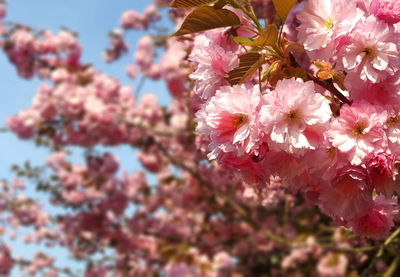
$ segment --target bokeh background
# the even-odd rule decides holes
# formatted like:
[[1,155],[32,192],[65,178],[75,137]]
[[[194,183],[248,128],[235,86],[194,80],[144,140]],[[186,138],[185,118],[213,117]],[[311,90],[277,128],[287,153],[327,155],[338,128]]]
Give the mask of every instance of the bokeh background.
[[[130,79],[125,72],[126,66],[134,61],[132,55],[135,49],[136,42],[143,33],[139,32],[128,33],[126,40],[130,46],[129,53],[116,62],[109,64],[102,59],[102,53],[108,46],[108,32],[119,27],[120,16],[125,10],[134,9],[141,12],[153,2],[149,0],[67,0],[9,0],[6,21],[17,22],[31,26],[39,30],[48,29],[56,33],[64,27],[79,33],[79,41],[83,47],[83,54],[82,61],[93,64],[96,68],[113,77],[120,79],[123,84],[130,85],[135,88],[139,81]],[[5,127],[7,117],[17,113],[21,109],[29,107],[41,81],[37,78],[26,80],[19,77],[15,69],[9,62],[6,56],[1,52],[0,57],[0,89],[1,93],[0,110],[0,127]],[[30,141],[22,141],[10,132],[0,131],[0,179],[11,180],[15,177],[10,167],[14,164],[22,165],[26,161],[30,161],[32,165],[42,165],[50,152],[46,148],[37,147]],[[119,157],[122,170],[132,172],[140,168],[140,164],[136,161],[136,154],[133,149],[126,146],[107,149]],[[33,244],[31,245],[24,244],[20,241],[11,239],[8,234],[1,234],[0,240],[11,246],[16,257],[31,259],[35,253],[43,248]],[[170,100],[164,83],[146,80],[142,88],[139,96],[148,93],[154,93],[162,104],[167,104]],[[69,266],[78,272],[83,269],[84,265],[73,261],[65,249],[54,248],[50,253],[57,257],[56,266],[62,267]],[[27,193],[33,195],[46,205],[46,196],[38,193],[28,185]],[[70,160],[80,162],[82,158],[82,149],[75,148],[75,155]],[[20,276],[18,269],[14,268],[11,276]],[[17,237],[21,237],[19,233]]]

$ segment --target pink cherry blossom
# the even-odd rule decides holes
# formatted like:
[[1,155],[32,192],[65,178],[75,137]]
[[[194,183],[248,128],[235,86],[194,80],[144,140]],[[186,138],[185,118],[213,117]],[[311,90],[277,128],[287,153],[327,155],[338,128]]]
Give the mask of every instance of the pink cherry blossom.
[[388,197],[392,196],[395,189],[395,180],[398,173],[394,165],[395,160],[394,156],[383,152],[376,153],[372,152],[365,158],[365,163],[367,168],[373,185],[378,193],[382,193]]
[[301,22],[298,28],[299,32],[298,34],[299,42],[303,43],[307,50],[315,50],[328,47],[337,39],[341,36],[349,32],[353,27],[358,16],[356,6],[353,1],[339,0],[327,0],[325,1],[312,0],[305,2],[304,11],[297,14],[297,19]]
[[139,29],[144,29],[143,18],[137,11],[133,10],[129,10],[129,11],[124,12],[121,18],[121,24],[124,28]]
[[378,18],[390,24],[395,24],[399,22],[400,22],[400,2],[396,0],[373,0],[371,3],[370,8],[372,13]]
[[0,248],[0,274],[5,275],[9,275],[12,269],[14,264],[13,263],[10,250],[6,245],[1,245]]
[[391,112],[386,122],[385,127],[387,135],[388,138],[390,142],[396,144],[400,144],[400,113],[395,112]]
[[322,187],[320,193],[319,199],[321,208],[327,213],[333,216],[346,219],[350,219],[365,215],[368,210],[372,207],[372,191],[371,182],[369,178],[368,173],[363,167],[347,166],[339,170],[336,177],[332,180],[330,184]]
[[181,263],[174,262],[167,264],[166,269],[165,267],[167,277],[184,277],[188,276],[192,277],[197,276],[200,274],[200,270],[195,266],[197,265],[188,265],[184,263]]
[[345,255],[341,254],[334,254],[330,252],[329,253],[323,256],[319,261],[317,266],[317,270],[321,277],[338,277],[345,276],[347,267],[348,265],[348,260]]
[[358,234],[374,238],[383,238],[388,235],[389,232],[394,225],[393,221],[393,217],[399,213],[399,210],[397,204],[397,200],[393,199],[385,199],[383,196],[377,195],[374,200],[374,205],[369,212],[365,215],[361,217],[354,220],[351,224],[354,231]]
[[354,165],[360,164],[367,154],[373,151],[385,150],[387,147],[387,139],[383,127],[387,118],[387,113],[384,111],[379,111],[379,109],[372,105],[365,103],[355,103],[351,106],[346,105],[341,108],[340,116],[334,119],[331,124],[331,128],[327,132],[333,145],[348,155],[350,163]]
[[6,16],[7,12],[6,7],[4,4],[1,4],[0,7],[0,19],[2,19]]
[[258,86],[249,87],[243,86],[226,87],[222,87],[216,93],[208,102],[203,110],[199,111],[196,115],[198,124],[197,130],[200,134],[210,136],[212,142],[209,146],[211,151],[209,158],[214,159],[222,152],[233,152],[240,156],[250,151],[257,141],[252,135],[253,128],[256,123],[257,114],[261,100],[261,95]]
[[221,47],[217,45],[213,47],[206,47],[194,50],[190,57],[190,59],[198,64],[196,71],[189,76],[193,79],[197,81],[197,85],[195,89],[196,93],[205,99],[209,99],[220,86],[228,85],[226,78],[228,77],[228,73],[239,65],[239,61],[235,52],[226,51]]
[[350,40],[348,45],[343,48],[344,50],[342,62],[344,67],[348,70],[351,75],[350,77],[359,76],[360,80],[376,83],[394,74],[398,69],[400,65],[400,58],[399,53],[400,45],[397,32],[395,32],[393,28],[382,21],[378,21],[372,16],[359,21],[350,35]]
[[276,88],[270,92],[264,95],[265,104],[261,107],[260,114],[260,120],[270,134],[271,140],[275,142],[287,152],[294,153],[296,149],[314,149],[322,140],[322,133],[324,130],[323,124],[327,123],[331,116],[331,111],[329,107],[329,101],[323,96],[315,92],[315,88],[313,82],[304,82],[301,80],[292,78],[278,82]]

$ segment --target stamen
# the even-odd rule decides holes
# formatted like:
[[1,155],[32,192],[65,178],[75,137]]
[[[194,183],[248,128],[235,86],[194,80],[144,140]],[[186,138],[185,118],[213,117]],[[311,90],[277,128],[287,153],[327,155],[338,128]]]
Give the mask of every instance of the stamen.
[[354,127],[352,131],[353,135],[357,137],[360,137],[364,135],[364,131],[366,127],[366,124],[362,122],[358,122]]
[[242,125],[248,122],[248,117],[244,114],[238,114],[236,118],[235,116],[234,123],[234,125],[237,127]]
[[299,119],[299,116],[296,110],[291,110],[290,112],[286,114],[286,117],[289,122],[291,122],[295,121]]
[[323,25],[326,30],[331,30],[334,26],[334,24],[331,18],[327,18],[329,19],[325,19]]

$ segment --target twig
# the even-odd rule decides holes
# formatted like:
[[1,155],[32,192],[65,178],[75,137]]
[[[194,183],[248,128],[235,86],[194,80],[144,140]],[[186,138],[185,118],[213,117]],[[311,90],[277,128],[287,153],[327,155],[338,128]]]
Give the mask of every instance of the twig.
[[322,87],[326,89],[332,93],[334,95],[343,103],[350,105],[353,103],[346,97],[335,87],[331,81],[323,81],[313,76],[312,74],[308,73],[307,72],[307,76],[317,84]]
[[[69,268],[63,268],[54,266],[50,266],[49,269],[54,269],[67,275],[72,277],[76,277],[79,276],[79,275],[75,273]],[[32,262],[28,260],[24,259],[12,259],[14,264],[17,264],[23,266],[28,266],[33,263]]]
[[386,247],[391,244],[396,237],[400,234],[400,227],[397,229],[391,234],[379,248],[379,249],[375,256],[366,269],[361,275],[361,277],[366,277],[371,275],[373,268],[378,259],[382,256]]
[[143,87],[146,80],[147,79],[146,76],[142,75],[139,80],[139,82],[135,90],[135,100],[137,100]]
[[189,136],[193,134],[191,132],[175,130],[171,130],[156,128],[152,127],[152,126],[141,123],[136,122],[129,120],[125,120],[125,123],[129,124],[132,128],[133,127],[141,128],[147,131],[156,135],[163,136]]
[[229,3],[231,6],[240,10],[245,14],[253,21],[257,28],[257,29],[261,31],[263,28],[263,27],[258,20],[257,17],[246,9],[244,8],[235,1],[234,0]]
[[[343,103],[350,105],[353,103],[346,97],[336,88],[331,80],[326,80],[326,81],[318,79],[312,74],[306,71],[307,77],[320,86],[326,89],[332,93],[334,95]],[[294,56],[290,52],[289,56],[290,62],[292,66],[296,67],[301,68],[299,64],[297,62]]]
[[326,245],[322,244],[320,245],[324,250],[329,251],[331,251],[349,253],[364,253],[374,251],[378,249],[380,247],[375,246],[369,247],[339,247],[335,245],[328,244]]
[[389,267],[385,272],[382,277],[390,277],[394,276],[395,272],[399,267],[400,259],[400,255],[396,255],[396,256]]

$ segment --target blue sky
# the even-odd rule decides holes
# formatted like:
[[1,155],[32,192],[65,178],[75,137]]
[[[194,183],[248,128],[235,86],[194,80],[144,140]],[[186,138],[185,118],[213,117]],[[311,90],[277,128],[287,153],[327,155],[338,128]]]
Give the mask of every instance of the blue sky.
[[[135,86],[137,82],[128,78],[125,73],[126,64],[133,63],[132,52],[136,44],[136,40],[144,33],[129,33],[127,40],[131,47],[130,53],[118,62],[111,64],[105,63],[101,58],[101,53],[108,45],[107,33],[118,26],[120,17],[123,11],[133,9],[142,12],[146,6],[151,4],[152,0],[67,0],[10,0],[8,6],[7,21],[18,22],[40,29],[49,29],[56,32],[64,26],[79,33],[79,40],[84,48],[82,61],[94,64],[99,69],[114,77],[119,78],[123,84]],[[8,116],[15,114],[21,109],[29,106],[40,82],[38,79],[26,80],[19,78],[14,67],[8,61],[5,55],[0,53],[0,91],[1,95],[0,108],[0,127],[5,126],[5,121]],[[13,179],[10,169],[11,164],[21,164],[28,159],[35,165],[43,164],[45,158],[49,153],[46,149],[35,147],[32,142],[19,140],[16,136],[10,133],[0,133],[0,179]],[[123,169],[132,172],[140,167],[135,159],[135,152],[127,147],[120,147],[112,150],[119,156]],[[161,103],[167,104],[169,100],[164,84],[147,81],[144,86],[141,93],[157,93]],[[12,243],[5,237],[1,240],[14,245],[14,254],[28,257],[36,250],[35,246],[26,247],[18,243]],[[54,253],[61,258],[57,264],[62,266],[67,264],[61,260],[66,259],[67,255],[58,250]],[[18,276],[15,270],[12,276]],[[30,188],[29,193],[35,193]]]

